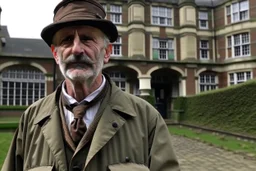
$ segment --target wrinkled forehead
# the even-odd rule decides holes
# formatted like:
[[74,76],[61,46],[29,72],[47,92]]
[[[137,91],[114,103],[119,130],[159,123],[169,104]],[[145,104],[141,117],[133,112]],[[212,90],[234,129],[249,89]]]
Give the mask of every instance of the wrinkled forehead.
[[73,35],[77,34],[80,35],[84,35],[96,38],[104,38],[105,35],[104,34],[100,29],[90,26],[70,26],[61,29],[57,31],[55,35],[54,34],[53,42],[56,42],[57,40],[62,38],[68,35]]

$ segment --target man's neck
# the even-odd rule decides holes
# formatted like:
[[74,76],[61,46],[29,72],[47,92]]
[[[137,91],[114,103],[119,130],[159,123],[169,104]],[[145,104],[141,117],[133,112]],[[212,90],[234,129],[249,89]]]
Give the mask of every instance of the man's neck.
[[73,82],[68,79],[65,80],[66,88],[67,93],[79,102],[83,100],[85,98],[90,94],[100,87],[102,83],[102,76],[101,74],[90,84],[87,83],[89,82]]

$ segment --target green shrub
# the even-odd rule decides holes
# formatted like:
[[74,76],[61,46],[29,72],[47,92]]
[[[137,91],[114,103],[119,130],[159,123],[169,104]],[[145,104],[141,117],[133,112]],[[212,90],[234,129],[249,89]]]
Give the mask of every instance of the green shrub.
[[181,120],[185,123],[187,123],[221,130],[251,135],[256,135],[256,105],[255,101],[256,97],[256,80],[252,80],[242,84],[235,85],[225,88],[202,93],[192,96],[184,98],[185,97],[181,97],[175,100],[174,105],[174,109],[184,110],[184,114]]

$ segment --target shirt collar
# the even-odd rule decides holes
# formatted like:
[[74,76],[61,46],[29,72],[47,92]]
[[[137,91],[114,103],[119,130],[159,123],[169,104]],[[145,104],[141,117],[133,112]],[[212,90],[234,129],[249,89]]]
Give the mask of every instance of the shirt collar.
[[[90,102],[91,101],[101,92],[104,87],[105,83],[106,85],[106,80],[104,75],[102,75],[103,80],[102,83],[99,88],[94,91],[90,94],[84,99],[80,102],[80,103],[84,101]],[[79,103],[78,101],[68,94],[67,93],[65,87],[65,80],[62,84],[62,91],[64,98],[68,105],[69,104]]]

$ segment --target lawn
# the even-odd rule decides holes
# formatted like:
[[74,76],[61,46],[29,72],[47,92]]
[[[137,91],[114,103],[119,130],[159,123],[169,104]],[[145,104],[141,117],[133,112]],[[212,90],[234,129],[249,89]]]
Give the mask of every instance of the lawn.
[[256,158],[256,142],[251,140],[245,140],[229,136],[217,134],[218,133],[211,133],[204,131],[189,128],[180,126],[169,126],[169,130],[171,134],[178,135],[186,137],[193,139],[209,144],[214,145],[214,146],[238,153],[244,154],[250,157],[252,157]]
[[3,163],[9,148],[9,146],[13,136],[13,132],[0,132],[0,148],[1,146],[0,151],[0,171],[2,167],[2,165]]
[[13,122],[19,122],[20,118],[21,117],[0,117],[0,123]]

